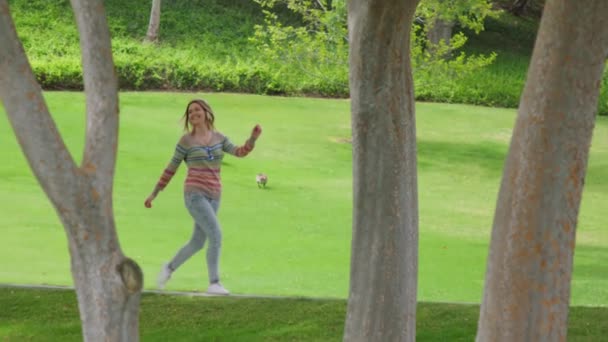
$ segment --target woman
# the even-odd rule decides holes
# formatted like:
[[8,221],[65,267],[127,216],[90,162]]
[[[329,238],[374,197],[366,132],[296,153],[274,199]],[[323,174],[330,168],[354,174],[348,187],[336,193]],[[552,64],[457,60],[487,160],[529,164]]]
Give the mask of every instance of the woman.
[[221,194],[220,167],[225,152],[238,157],[244,157],[254,149],[256,139],[261,135],[261,126],[255,125],[250,137],[243,146],[236,146],[226,137],[214,129],[214,114],[208,103],[203,100],[195,99],[188,103],[184,117],[185,122],[184,127],[186,132],[179,141],[176,147],[174,155],[151,194],[145,201],[145,207],[151,208],[152,202],[160,191],[164,189],[174,175],[182,160],[186,162],[188,170],[184,188],[184,194],[185,204],[194,221],[194,230],[190,241],[180,249],[171,261],[163,265],[158,277],[158,287],[163,288],[175,270],[194,254],[204,247],[204,243],[208,241],[206,257],[210,284],[206,292],[212,294],[228,295],[229,291],[221,285],[219,275],[219,258],[221,246],[221,232],[217,217]]

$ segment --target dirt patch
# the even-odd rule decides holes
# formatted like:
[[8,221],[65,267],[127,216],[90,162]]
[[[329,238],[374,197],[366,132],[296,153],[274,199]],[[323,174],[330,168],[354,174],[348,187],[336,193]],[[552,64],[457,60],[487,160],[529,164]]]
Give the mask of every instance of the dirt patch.
[[348,144],[352,144],[352,138],[340,137],[329,137],[330,141],[337,143]]

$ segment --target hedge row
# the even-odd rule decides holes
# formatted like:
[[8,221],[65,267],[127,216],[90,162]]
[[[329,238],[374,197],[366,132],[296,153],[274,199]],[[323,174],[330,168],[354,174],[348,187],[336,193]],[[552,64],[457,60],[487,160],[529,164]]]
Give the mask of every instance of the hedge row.
[[[154,59],[149,56],[139,56],[117,55],[115,59],[116,70],[119,78],[119,87],[123,90],[194,90],[236,92],[260,94],[301,95],[344,98],[348,96],[348,79],[344,72],[319,78],[301,73],[286,77],[278,68],[263,63],[230,61],[221,62],[205,61],[196,62],[175,58]],[[437,102],[460,103],[513,108],[518,106],[521,92],[525,81],[523,72],[501,70],[500,66],[494,65],[459,80],[433,79],[423,79],[414,75],[416,100]],[[49,90],[82,90],[82,71],[79,58],[64,57],[32,61],[32,67],[42,87]],[[608,115],[608,73],[604,75],[599,106],[600,115]]]

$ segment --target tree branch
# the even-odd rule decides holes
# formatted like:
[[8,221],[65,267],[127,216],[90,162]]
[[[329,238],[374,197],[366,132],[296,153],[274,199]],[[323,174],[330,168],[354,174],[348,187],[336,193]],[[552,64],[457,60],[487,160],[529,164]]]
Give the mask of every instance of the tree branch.
[[0,96],[18,141],[30,166],[47,195],[57,208],[60,198],[65,194],[67,188],[73,186],[72,180],[75,173],[76,165],[68,151],[49,112],[40,87],[34,75],[22,45],[18,38],[6,0],[0,0]]
[[326,8],[320,0],[316,0],[317,3],[321,9],[325,12],[328,10]]
[[80,36],[80,44],[82,52],[82,60],[87,113],[86,143],[82,165],[82,170],[94,177],[94,186],[101,196],[111,195],[116,158],[119,119],[118,92],[118,84],[114,66],[111,48],[111,39],[102,0],[71,0]]

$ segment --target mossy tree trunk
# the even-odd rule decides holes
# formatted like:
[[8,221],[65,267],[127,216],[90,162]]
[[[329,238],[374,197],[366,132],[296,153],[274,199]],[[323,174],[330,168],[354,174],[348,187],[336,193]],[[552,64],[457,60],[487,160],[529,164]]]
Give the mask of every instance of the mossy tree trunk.
[[576,227],[598,101],[601,79],[608,47],[608,2],[604,0],[549,0],[545,6],[506,161],[495,214],[477,337],[477,341],[566,341],[567,325]]

